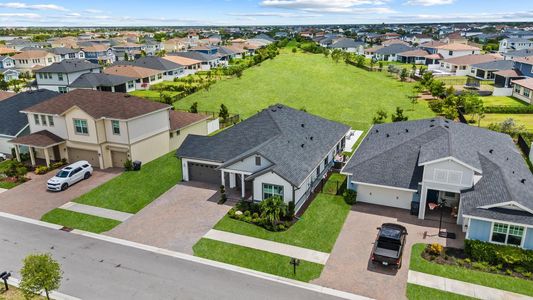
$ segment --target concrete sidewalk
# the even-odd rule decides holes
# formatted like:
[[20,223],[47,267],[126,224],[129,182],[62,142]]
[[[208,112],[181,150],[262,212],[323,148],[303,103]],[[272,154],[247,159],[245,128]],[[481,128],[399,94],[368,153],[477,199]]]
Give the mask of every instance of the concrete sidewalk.
[[519,300],[532,299],[532,297],[511,292],[474,284],[456,280],[433,275],[410,270],[408,274],[408,283],[415,284],[448,292],[481,299],[496,300],[504,299],[508,300],[521,299]]
[[87,205],[71,202],[69,202],[59,207],[60,208],[66,210],[87,214],[104,218],[111,219],[123,222],[130,218],[133,214],[103,208]]
[[203,236],[205,238],[238,245],[259,250],[278,254],[296,258],[319,264],[326,264],[330,254],[313,250],[290,245],[252,237],[212,229]]

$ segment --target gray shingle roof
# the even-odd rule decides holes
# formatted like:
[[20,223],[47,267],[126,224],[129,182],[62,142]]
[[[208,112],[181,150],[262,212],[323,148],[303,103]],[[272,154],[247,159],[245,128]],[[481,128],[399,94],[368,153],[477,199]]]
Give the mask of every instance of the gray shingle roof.
[[217,57],[199,52],[194,51],[190,51],[188,52],[182,52],[170,53],[167,55],[172,55],[179,56],[196,60],[204,62],[208,62],[217,59]]
[[[421,179],[420,164],[448,157],[452,157],[480,171],[482,176],[474,187],[461,193],[461,203],[464,214],[473,214],[480,210],[479,206],[515,201],[533,210],[533,177],[510,136],[484,129],[439,118],[422,120],[374,125],[342,172],[353,174],[353,181],[403,188],[416,189]],[[486,209],[481,212],[487,215]]]
[[61,47],[55,47],[57,48],[53,48],[49,49],[49,53],[50,52],[57,55],[64,55],[73,53],[77,53],[81,50],[77,49],[76,49]]
[[415,48],[402,44],[391,44],[391,45],[377,50],[375,53],[377,54],[386,55],[396,54],[412,50],[416,49]]
[[510,70],[514,68],[514,61],[510,60],[497,60],[495,61],[491,61],[472,65],[473,68],[476,68],[484,70]]
[[146,56],[130,61],[124,61],[116,62],[115,65],[131,65],[157,70],[165,71],[169,70],[173,70],[183,68],[183,66],[174,62],[165,59],[157,56]]
[[509,51],[505,53],[503,53],[504,56],[515,57],[529,57],[533,56],[533,49],[523,49],[521,50]]
[[363,42],[359,42],[352,39],[342,39],[334,43],[329,46],[331,48],[357,48],[361,46],[365,46]]
[[242,158],[256,153],[263,156],[274,164],[272,170],[295,186],[300,186],[305,179],[336,144],[349,130],[348,126],[321,118],[289,107],[278,104],[270,107],[242,122],[214,136],[207,137],[203,136],[189,135],[177,152],[178,157],[184,157],[226,163],[237,158]]
[[78,77],[69,87],[76,88],[94,88],[102,86],[106,87],[117,86],[115,85],[123,84],[129,81],[135,80],[135,78],[110,74],[102,73],[87,73]]
[[39,103],[43,102],[55,96],[59,95],[59,93],[48,90],[38,90],[36,91],[32,91],[20,93],[0,102],[0,134],[10,136],[14,136],[22,130],[28,124],[28,120],[26,114],[22,113],[20,111]]
[[81,71],[86,70],[97,69],[101,69],[101,66],[82,59],[71,59],[67,60],[62,60],[64,61],[54,63],[48,66],[35,71],[35,73],[49,72],[58,73],[69,73]]

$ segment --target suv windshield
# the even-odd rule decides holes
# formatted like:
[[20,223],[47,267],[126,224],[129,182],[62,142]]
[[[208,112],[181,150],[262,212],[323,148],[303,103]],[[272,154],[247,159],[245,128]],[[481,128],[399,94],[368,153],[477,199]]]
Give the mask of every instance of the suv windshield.
[[62,170],[58,172],[56,176],[57,177],[61,178],[65,178],[68,177],[69,173],[70,172]]

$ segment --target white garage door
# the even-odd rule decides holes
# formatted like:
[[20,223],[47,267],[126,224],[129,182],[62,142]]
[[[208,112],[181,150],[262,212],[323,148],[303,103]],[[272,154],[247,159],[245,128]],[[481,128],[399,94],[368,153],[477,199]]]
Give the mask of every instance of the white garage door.
[[68,148],[68,153],[69,163],[73,163],[77,161],[84,160],[88,161],[93,167],[94,168],[98,168],[100,167],[99,163],[98,152],[89,150],[72,148]]
[[404,191],[384,188],[376,187],[371,186],[359,185],[357,189],[357,201],[362,202],[393,207],[406,209],[410,209],[413,195],[413,192]]

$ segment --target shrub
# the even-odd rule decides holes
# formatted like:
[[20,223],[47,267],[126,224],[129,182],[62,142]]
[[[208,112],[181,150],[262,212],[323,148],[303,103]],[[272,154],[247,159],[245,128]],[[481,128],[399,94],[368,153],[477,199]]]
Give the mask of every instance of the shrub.
[[432,100],[428,102],[428,104],[429,108],[434,112],[439,114],[442,113],[444,104],[443,100]]
[[437,243],[432,243],[427,246],[427,252],[432,255],[437,256],[441,255],[443,251],[443,247],[441,244]]
[[287,213],[287,217],[291,219],[294,218],[295,214],[295,203],[294,201],[290,201],[288,205]]
[[232,218],[235,216],[235,212],[236,212],[234,208],[232,208],[228,211],[228,215],[231,219]]
[[283,231],[286,230],[285,225],[283,224],[279,224],[277,228],[279,231]]
[[490,106],[484,107],[484,112],[487,113],[495,113],[516,114],[533,114],[533,106],[529,105],[527,106]]
[[344,200],[347,204],[352,205],[356,204],[357,198],[357,192],[353,190],[349,189],[347,189],[343,194]]
[[518,247],[494,244],[475,240],[465,240],[465,252],[472,260],[480,262],[485,262],[491,265],[495,265],[502,269],[514,269],[520,267],[526,270],[533,270],[533,250],[526,250]]
[[277,196],[275,196],[264,200],[260,203],[261,217],[265,219],[265,221],[274,226],[287,214],[287,206],[283,200],[283,199]]
[[258,219],[259,218],[259,214],[256,212],[255,211],[252,215],[253,220],[254,219]]
[[127,171],[132,171],[133,169],[133,165],[132,160],[128,159],[124,164],[124,169]]
[[250,210],[249,212],[248,210],[244,212],[244,216],[247,217],[251,216]]
[[250,223],[252,222],[252,218],[249,216],[244,216],[243,219],[244,222]]
[[37,166],[35,169],[34,173],[38,175],[41,175],[45,174],[49,171],[48,167],[44,166]]

